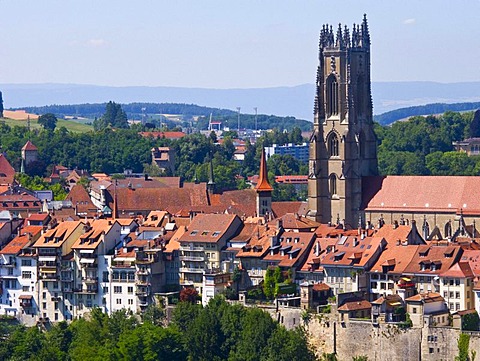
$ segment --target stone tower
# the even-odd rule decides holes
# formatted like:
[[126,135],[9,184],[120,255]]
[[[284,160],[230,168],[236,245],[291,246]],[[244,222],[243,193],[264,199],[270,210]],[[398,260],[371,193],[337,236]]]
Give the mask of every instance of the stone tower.
[[319,65],[317,71],[314,110],[314,130],[310,140],[308,192],[308,214],[311,219],[324,223],[337,223],[344,222],[354,227],[365,221],[360,209],[362,200],[362,177],[378,175],[376,139],[373,129],[370,71],[370,39],[366,15],[361,24],[353,26],[351,33],[347,27],[339,26],[335,36],[332,26],[324,25],[320,33],[319,48]]

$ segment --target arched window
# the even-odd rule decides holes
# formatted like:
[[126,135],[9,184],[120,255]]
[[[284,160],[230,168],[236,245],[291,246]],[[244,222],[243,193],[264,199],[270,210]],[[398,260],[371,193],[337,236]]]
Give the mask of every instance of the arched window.
[[331,174],[329,177],[330,194],[332,195],[332,196],[337,194],[337,179],[336,174]]
[[450,221],[446,223],[444,229],[444,233],[446,235],[444,236],[448,238],[452,236],[452,230]]
[[326,103],[327,107],[326,111],[328,117],[333,115],[337,115],[338,113],[338,85],[336,77],[332,74],[327,78],[326,87]]
[[334,156],[339,156],[339,144],[338,135],[337,137],[336,133],[331,133],[329,136],[328,140],[328,144],[329,154],[331,157]]

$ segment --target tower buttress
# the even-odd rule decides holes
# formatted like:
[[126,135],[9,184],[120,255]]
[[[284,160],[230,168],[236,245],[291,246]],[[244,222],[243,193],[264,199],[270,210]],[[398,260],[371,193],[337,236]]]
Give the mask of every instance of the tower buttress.
[[373,129],[373,118],[370,73],[370,38],[366,16],[360,25],[353,25],[351,33],[346,25],[343,31],[340,24],[334,39],[332,26],[324,25],[321,30],[319,44],[319,64],[317,69],[316,90],[314,105],[314,128],[310,143],[308,194],[309,217],[323,223],[339,221],[355,226],[362,217],[361,207],[362,197],[362,177],[378,175],[376,139]]

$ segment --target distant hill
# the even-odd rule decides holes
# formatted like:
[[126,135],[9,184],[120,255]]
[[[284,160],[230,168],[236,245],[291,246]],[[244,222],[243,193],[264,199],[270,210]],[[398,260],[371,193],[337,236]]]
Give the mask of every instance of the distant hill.
[[[313,106],[315,89],[314,84],[305,84],[288,87],[257,88],[245,89],[212,89],[169,87],[151,87],[139,86],[119,87],[67,84],[0,84],[5,108],[21,108],[31,106],[40,106],[57,104],[104,103],[110,100],[124,104],[140,102],[147,103],[174,103],[197,104],[207,107],[234,110],[240,106],[242,113],[250,114],[254,112],[253,108],[257,107],[260,114],[274,114],[280,116],[292,116],[300,119],[313,120]],[[436,103],[451,103],[480,102],[480,82],[456,83],[445,84],[441,83],[421,81],[417,82],[372,82],[372,94],[374,105],[374,114],[380,114],[401,108]]]
[[[129,119],[135,119],[140,120],[145,116],[147,121],[155,124],[166,123],[170,126],[181,125],[181,122],[188,122],[201,130],[208,130],[208,121],[211,113],[214,120],[222,122],[223,127],[229,127],[236,130],[238,126],[238,113],[228,109],[223,109],[200,106],[193,104],[167,103],[131,103],[129,104],[122,104],[122,108],[126,112]],[[37,107],[22,107],[22,109],[30,113],[39,114],[52,113],[61,118],[72,118],[79,122],[91,121],[91,120],[102,116],[105,111],[106,103],[99,103],[97,104],[83,104],[53,105]],[[275,128],[291,130],[294,127],[298,127],[303,131],[310,131],[312,128],[312,123],[306,120],[298,119],[294,117],[284,117],[272,115],[258,114],[256,125],[254,114],[241,114],[240,121],[241,128],[248,128],[253,129],[257,126],[258,129],[270,129]],[[159,115],[177,115],[181,116],[180,124],[173,122],[165,117]]]
[[414,116],[423,115],[442,114],[448,111],[468,111],[475,110],[480,108],[480,102],[472,102],[468,103],[461,103],[447,104],[441,103],[433,104],[429,104],[421,106],[416,106],[398,109],[374,116],[374,120],[379,123],[383,125],[387,125],[391,124],[396,121]]

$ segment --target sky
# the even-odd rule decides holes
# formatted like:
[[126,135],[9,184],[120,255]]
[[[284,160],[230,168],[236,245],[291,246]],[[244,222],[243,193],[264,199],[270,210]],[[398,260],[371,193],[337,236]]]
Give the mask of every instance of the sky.
[[318,57],[318,35],[323,23],[352,25],[361,22],[363,14],[367,13],[372,43],[372,81],[418,81],[457,82],[480,81],[480,24],[480,0],[363,1],[325,0],[168,0],[114,0],[0,0],[0,83],[56,83],[119,86],[167,86],[209,88],[258,88],[296,85],[314,82]]

